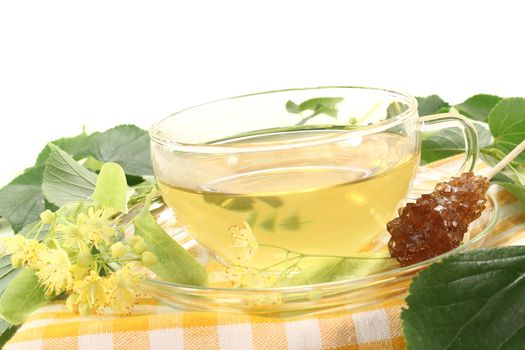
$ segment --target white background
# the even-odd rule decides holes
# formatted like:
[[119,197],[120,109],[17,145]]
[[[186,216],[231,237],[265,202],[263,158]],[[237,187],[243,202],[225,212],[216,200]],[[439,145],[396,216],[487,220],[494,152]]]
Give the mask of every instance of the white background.
[[454,104],[478,92],[512,96],[525,96],[525,12],[518,1],[283,1],[139,1],[0,1],[0,185],[4,184],[18,171],[30,165],[46,142],[58,137],[77,134],[85,124],[88,131],[103,130],[120,123],[134,123],[146,128],[155,120],[184,107],[214,99],[252,92],[282,88],[324,85],[363,85],[393,88],[417,95],[437,93]]

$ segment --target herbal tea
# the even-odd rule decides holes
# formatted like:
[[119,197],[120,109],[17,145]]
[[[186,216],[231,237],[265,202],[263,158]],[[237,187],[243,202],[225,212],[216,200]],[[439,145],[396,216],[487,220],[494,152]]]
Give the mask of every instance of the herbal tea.
[[[218,175],[196,188],[189,188],[171,183],[169,178],[160,178],[159,184],[165,201],[174,211],[177,218],[198,241],[224,260],[229,261],[234,258],[236,251],[233,247],[229,228],[247,222],[251,227],[259,246],[251,265],[257,267],[265,267],[285,259],[288,251],[313,255],[348,256],[369,250],[372,242],[384,234],[386,222],[393,218],[397,209],[406,197],[419,160],[407,138],[392,133],[380,133],[334,143],[317,145],[308,149],[296,148],[267,152],[244,154],[240,152],[234,155],[210,155],[203,161],[203,155],[190,155],[184,160],[184,166],[197,169],[192,176],[205,176],[199,171],[206,171],[206,176]],[[231,145],[284,143],[291,138],[290,133],[259,136],[226,142]],[[198,169],[201,163],[206,163],[208,167]],[[314,139],[320,132],[310,132]],[[164,173],[170,174],[170,169],[164,169]],[[182,177],[173,177],[180,182]],[[173,163],[174,167],[183,165]]]

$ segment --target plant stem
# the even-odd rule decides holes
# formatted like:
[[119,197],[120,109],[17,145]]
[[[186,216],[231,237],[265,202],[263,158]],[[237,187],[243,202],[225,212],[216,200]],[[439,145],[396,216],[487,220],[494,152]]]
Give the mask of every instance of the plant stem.
[[296,254],[305,257],[331,258],[340,258],[345,259],[349,258],[354,259],[380,259],[391,258],[389,257],[380,257],[358,256],[345,256],[333,255],[311,254],[306,254],[298,252],[281,247],[269,244],[259,244],[259,247],[266,247],[279,249],[284,250],[293,254]]

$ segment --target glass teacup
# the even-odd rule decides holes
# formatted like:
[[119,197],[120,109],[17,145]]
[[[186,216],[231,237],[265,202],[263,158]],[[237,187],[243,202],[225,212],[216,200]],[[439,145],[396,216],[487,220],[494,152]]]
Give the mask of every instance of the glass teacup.
[[421,146],[421,130],[429,124],[443,123],[439,127],[449,127],[453,122],[463,129],[465,140],[465,160],[461,170],[471,170],[477,157],[477,135],[471,124],[460,116],[451,113],[418,117],[417,102],[412,96],[389,90],[355,87],[319,87],[315,88],[282,90],[242,96],[212,102],[180,111],[156,123],[151,129],[153,166],[164,200],[174,212],[176,218],[194,238],[226,264],[239,260],[239,255],[254,250],[249,264],[260,269],[279,265],[291,254],[325,257],[357,256],[373,252],[377,243],[388,237],[385,227],[406,200],[419,165]]

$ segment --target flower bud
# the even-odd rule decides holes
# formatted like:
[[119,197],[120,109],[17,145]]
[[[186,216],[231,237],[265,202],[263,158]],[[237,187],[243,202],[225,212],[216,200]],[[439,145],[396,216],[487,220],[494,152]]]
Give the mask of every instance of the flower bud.
[[81,267],[87,268],[91,266],[93,259],[91,253],[87,250],[81,250],[78,255],[78,265]]
[[56,215],[55,213],[50,210],[46,210],[40,214],[40,218],[43,224],[51,224],[55,221]]
[[78,306],[78,310],[81,316],[84,317],[88,316],[91,314],[92,308],[90,307],[88,303],[80,303]]
[[77,303],[78,298],[78,294],[70,294],[66,301],[66,305],[67,309],[71,312],[77,312],[78,310],[76,303]]
[[151,252],[149,251],[144,251],[146,252],[142,253],[141,259],[145,267],[146,266],[150,266],[158,262],[157,256]]
[[117,242],[111,246],[111,252],[113,257],[117,258],[121,258],[125,256],[128,251],[127,247],[121,242]]
[[135,254],[140,255],[146,251],[148,250],[148,246],[143,242],[136,243],[138,244],[133,245],[132,249]]
[[144,239],[140,236],[135,235],[128,237],[126,240],[128,244],[132,247],[136,245],[137,244],[144,243]]

